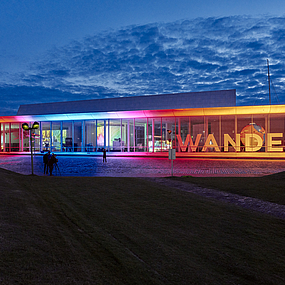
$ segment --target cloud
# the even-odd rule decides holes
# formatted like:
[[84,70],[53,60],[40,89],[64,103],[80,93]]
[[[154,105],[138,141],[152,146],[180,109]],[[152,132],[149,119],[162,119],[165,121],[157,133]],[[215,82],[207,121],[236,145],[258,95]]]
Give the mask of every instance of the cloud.
[[[276,93],[279,97],[279,101],[285,103],[284,86],[285,78],[284,74],[285,66],[285,40],[284,17],[264,17],[234,16],[232,17],[222,17],[200,18],[189,20],[183,20],[170,23],[155,23],[146,25],[125,27],[119,30],[108,31],[84,38],[80,41],[73,41],[68,45],[51,50],[43,59],[34,63],[28,71],[10,77],[5,73],[0,74],[0,83],[2,82],[2,91],[13,92],[19,97],[19,93],[24,92],[26,97],[26,103],[37,102],[57,101],[104,97],[128,96],[182,92],[215,90],[220,89],[237,89],[237,104],[268,104],[267,96],[268,90],[266,59],[270,60],[271,79],[274,83]],[[15,105],[14,101],[6,99],[7,104]],[[272,103],[278,102],[273,95]]]

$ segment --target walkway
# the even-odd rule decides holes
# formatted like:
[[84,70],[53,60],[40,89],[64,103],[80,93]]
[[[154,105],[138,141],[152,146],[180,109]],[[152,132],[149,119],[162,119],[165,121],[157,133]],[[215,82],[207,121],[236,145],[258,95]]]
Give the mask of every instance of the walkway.
[[274,216],[285,220],[285,205],[281,205],[253,198],[225,192],[217,190],[201,187],[191,183],[164,178],[144,178],[154,182],[158,184],[165,185],[169,187],[192,193],[208,198],[213,199],[224,202],[233,204],[244,208]]
[[[122,158],[110,157],[107,156],[107,163],[103,163],[101,157],[93,157],[59,156],[58,166],[60,171],[54,173],[62,176],[101,176],[124,177],[165,177],[171,175],[171,162],[166,158],[146,158],[126,157]],[[285,171],[285,160],[248,160],[226,159],[183,159],[179,158],[174,161],[174,176],[181,176],[187,175],[196,176],[262,176],[272,174],[279,172]],[[31,174],[31,169],[30,156],[10,155],[0,155],[0,167],[5,169],[24,174]],[[34,157],[34,173],[37,175],[43,175],[43,159],[41,155]]]

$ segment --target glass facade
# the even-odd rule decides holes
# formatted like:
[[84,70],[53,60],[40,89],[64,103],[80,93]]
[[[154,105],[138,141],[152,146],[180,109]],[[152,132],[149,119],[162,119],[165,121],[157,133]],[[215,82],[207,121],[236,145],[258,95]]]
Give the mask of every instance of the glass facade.
[[[220,153],[283,153],[285,146],[285,113],[277,114],[257,114],[197,116],[133,118],[117,119],[104,119],[40,122],[40,128],[32,131],[32,147],[35,152],[43,152],[49,150],[53,152],[85,152],[90,153],[101,152],[104,147],[108,152],[117,153],[125,152],[134,153],[167,153],[170,148],[174,148],[178,153],[193,154],[199,155],[203,153],[208,155]],[[13,123],[2,122],[0,126],[0,134],[1,152],[30,152],[30,132],[22,130],[21,123]]]
[[83,129],[83,121],[75,121],[73,124],[74,135],[73,136],[74,146],[73,150],[75,151],[73,152],[80,152],[84,150]]
[[52,127],[52,131],[51,135],[52,141],[51,139],[52,147],[52,152],[58,152],[62,150],[62,146],[61,143],[62,139],[62,135],[61,128],[62,130],[61,122],[53,122],[51,123]]
[[42,144],[41,142],[42,150],[46,151],[50,150],[49,151],[53,150],[51,148],[51,122],[42,122],[40,126],[42,136],[41,134],[41,136]]
[[121,124],[121,120],[117,119],[119,120],[109,120],[109,125],[108,123],[109,129],[109,143],[108,141],[109,151],[119,152],[122,151],[121,138],[121,129],[122,131]]
[[73,123],[71,122],[66,121],[62,122],[62,151],[65,152],[73,152],[74,150],[73,130]]
[[96,136],[96,120],[91,120],[93,121],[85,121],[85,151],[88,152],[92,152],[96,150],[97,143]]
[[96,125],[97,133],[97,150],[100,151],[104,148],[105,148],[106,144],[105,126],[106,125],[104,120],[97,120],[97,127]]
[[147,119],[143,118],[145,119],[135,119],[135,142],[134,140],[135,150],[137,152],[146,152],[147,150]]

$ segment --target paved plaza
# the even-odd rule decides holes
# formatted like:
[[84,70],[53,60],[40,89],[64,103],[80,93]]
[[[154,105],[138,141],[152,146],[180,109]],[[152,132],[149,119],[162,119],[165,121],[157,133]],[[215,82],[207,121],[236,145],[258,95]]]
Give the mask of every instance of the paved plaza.
[[[55,169],[54,174],[64,176],[102,176],[125,177],[163,177],[171,175],[171,162],[166,158],[161,158],[111,157],[107,157],[107,163],[103,163],[101,157],[58,156],[58,169]],[[181,176],[187,175],[196,176],[262,176],[285,171],[285,160],[260,160],[218,159],[180,159],[174,160],[174,176]],[[31,159],[29,155],[0,155],[0,167],[9,170],[24,174],[31,174]],[[34,156],[34,173],[37,175],[43,175],[43,160],[42,156]]]

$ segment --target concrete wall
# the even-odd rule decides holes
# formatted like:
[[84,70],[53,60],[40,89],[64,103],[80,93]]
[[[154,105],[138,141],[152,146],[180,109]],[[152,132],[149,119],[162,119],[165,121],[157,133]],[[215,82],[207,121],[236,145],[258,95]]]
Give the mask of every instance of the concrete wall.
[[52,114],[78,113],[124,111],[149,110],[181,109],[188,108],[228,107],[236,106],[236,89],[231,90],[212,91],[202,92],[195,92],[171,94],[154,95],[138,96],[102,99],[87,100],[37,104],[21,105],[18,111],[17,115],[29,115]]

